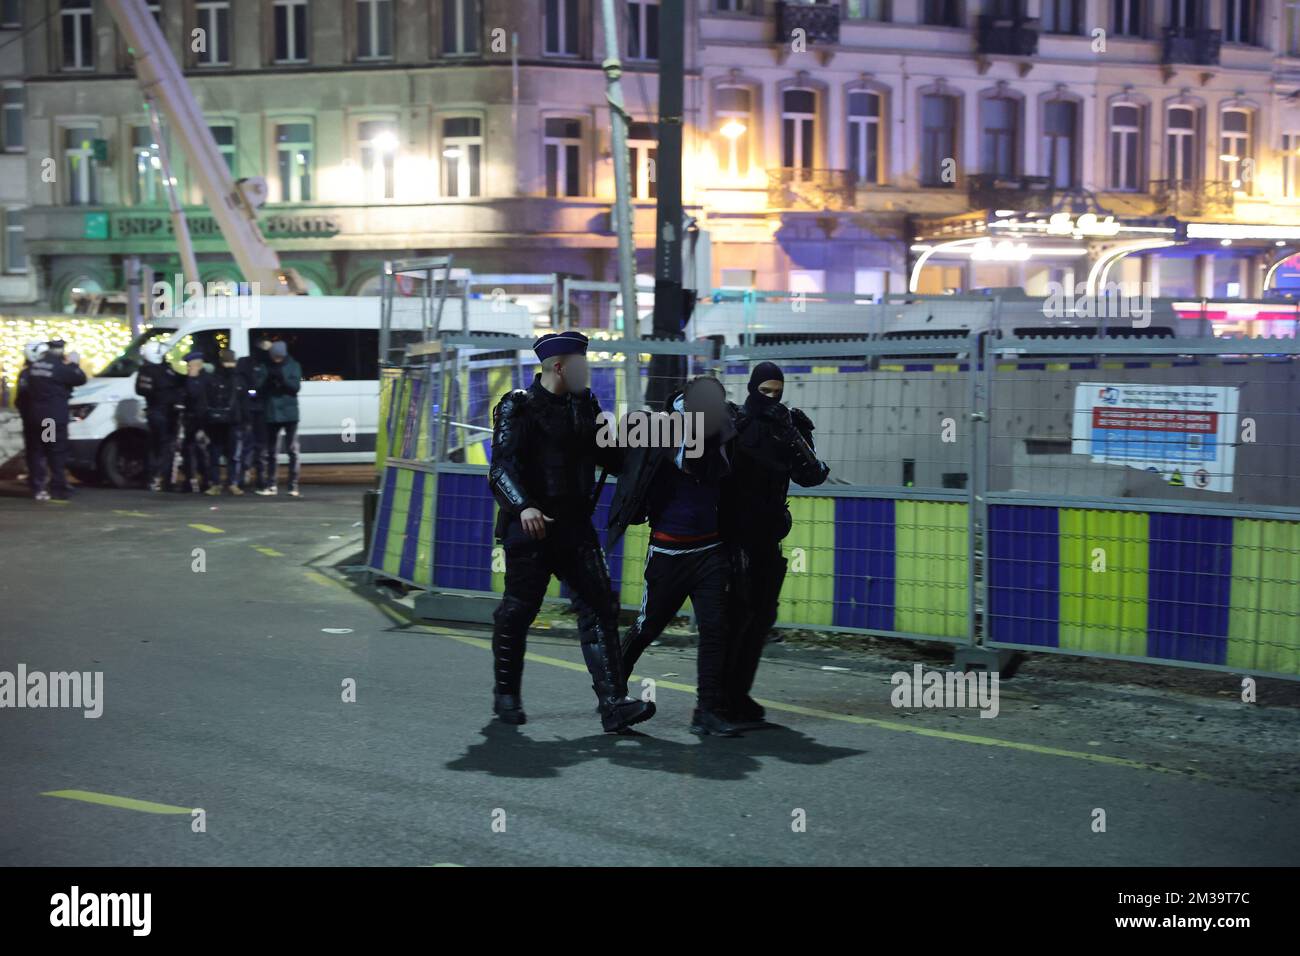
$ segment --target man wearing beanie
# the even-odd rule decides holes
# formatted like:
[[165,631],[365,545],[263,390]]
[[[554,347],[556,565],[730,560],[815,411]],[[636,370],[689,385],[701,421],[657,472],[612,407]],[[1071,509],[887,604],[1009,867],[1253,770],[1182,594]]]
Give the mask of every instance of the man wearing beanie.
[[721,498],[721,520],[725,539],[742,549],[747,572],[739,576],[732,603],[739,611],[732,615],[733,633],[727,670],[728,717],[739,728],[762,726],[765,716],[764,709],[749,696],[765,641],[777,617],[779,598],[787,567],[780,545],[793,524],[786,500],[791,479],[803,487],[813,487],[825,482],[830,468],[816,456],[812,440],[813,424],[802,411],[783,406],[784,373],[771,361],[755,365],[748,384],[748,395],[737,420],[736,461]]
[[301,365],[289,355],[287,344],[283,341],[276,341],[271,345],[264,383],[258,394],[265,394],[265,468],[268,485],[255,493],[265,496],[277,496],[278,451],[279,437],[283,432],[288,458],[289,496],[300,497],[299,480],[300,467],[297,431],[300,416],[298,398],[302,377]]
[[493,617],[494,712],[506,724],[525,724],[521,687],[527,633],[541,606],[552,575],[566,583],[574,596],[584,661],[591,675],[604,731],[619,732],[654,715],[654,703],[629,699],[620,654],[617,605],[604,556],[592,524],[595,491],[594,468],[597,463],[615,473],[622,467],[622,449],[599,447],[596,438],[600,405],[588,387],[587,338],[574,330],[541,336],[533,347],[542,367],[529,389],[508,391],[493,411],[494,428],[489,484],[500,507],[494,534],[504,547],[506,565],[504,596]]

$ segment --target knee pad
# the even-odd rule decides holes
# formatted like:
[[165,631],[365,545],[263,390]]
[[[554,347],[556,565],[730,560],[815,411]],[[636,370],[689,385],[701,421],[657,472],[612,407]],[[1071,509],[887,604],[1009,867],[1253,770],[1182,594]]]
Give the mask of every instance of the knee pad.
[[495,625],[503,631],[513,633],[521,633],[527,631],[540,609],[540,603],[526,602],[507,593],[493,615]]

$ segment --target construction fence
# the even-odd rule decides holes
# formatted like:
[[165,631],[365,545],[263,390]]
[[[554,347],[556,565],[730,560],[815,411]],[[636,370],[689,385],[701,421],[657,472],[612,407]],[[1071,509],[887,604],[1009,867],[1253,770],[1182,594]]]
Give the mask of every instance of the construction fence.
[[[803,409],[816,424],[815,444],[832,471],[819,489],[791,489],[792,532],[782,545],[791,566],[780,599],[779,626],[1085,655],[1296,678],[1300,671],[1300,403],[1300,349],[1295,340],[1137,339],[1031,336],[973,331],[955,338],[865,336],[827,341],[726,345],[714,340],[672,342],[605,340],[591,343],[592,388],[604,409],[624,413],[629,393],[648,394],[656,362],[677,362],[670,376],[715,375],[739,403],[754,363],[773,360],[785,370],[787,404]],[[491,454],[491,409],[508,389],[529,386],[537,368],[529,339],[446,333],[384,373],[379,451],[380,495],[370,540],[369,565],[375,573],[433,592],[488,597],[503,590],[504,561],[491,536],[496,508],[485,478]],[[606,555],[624,606],[639,607],[648,530],[636,526]],[[594,518],[602,535],[612,488],[606,486]],[[564,588],[553,581],[551,597],[564,598]]]

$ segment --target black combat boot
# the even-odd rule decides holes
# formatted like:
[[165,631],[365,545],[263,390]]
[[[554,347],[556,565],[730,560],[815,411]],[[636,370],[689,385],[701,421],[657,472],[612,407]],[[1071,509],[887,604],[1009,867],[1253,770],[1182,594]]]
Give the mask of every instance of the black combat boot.
[[633,725],[654,717],[656,710],[654,702],[637,700],[628,697],[628,686],[623,674],[622,656],[616,626],[601,625],[583,633],[582,649],[587,666],[593,678],[593,689],[596,694],[603,728],[607,732],[620,732]]
[[503,723],[515,725],[525,724],[527,720],[526,715],[522,707],[522,700],[519,694],[505,694],[494,688],[494,698],[493,709],[494,713]]

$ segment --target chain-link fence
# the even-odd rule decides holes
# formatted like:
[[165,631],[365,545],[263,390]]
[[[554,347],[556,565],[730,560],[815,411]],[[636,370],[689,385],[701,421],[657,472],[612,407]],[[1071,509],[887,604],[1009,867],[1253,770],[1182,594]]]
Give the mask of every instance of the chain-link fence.
[[[782,544],[790,566],[781,597],[779,624],[970,644],[1077,653],[1289,676],[1300,675],[1300,603],[1294,583],[1300,568],[1300,497],[1288,479],[1296,473],[1300,392],[1295,379],[1300,353],[1293,340],[1044,335],[989,302],[994,322],[952,334],[829,334],[816,341],[698,338],[674,342],[592,338],[592,387],[603,408],[622,415],[629,396],[663,394],[693,375],[714,375],[739,404],[755,363],[772,360],[784,369],[786,401],[812,418],[817,452],[831,467],[830,480],[818,489],[791,489],[792,532]],[[485,478],[491,451],[491,410],[506,390],[530,385],[537,367],[529,338],[446,332],[392,373],[384,389],[388,435],[381,437],[382,498],[372,537],[371,564],[376,572],[445,594],[490,596],[502,589],[505,563],[491,536],[496,509]],[[606,555],[624,606],[640,606],[647,529],[636,526]],[[606,486],[594,517],[602,533],[613,488]]]

